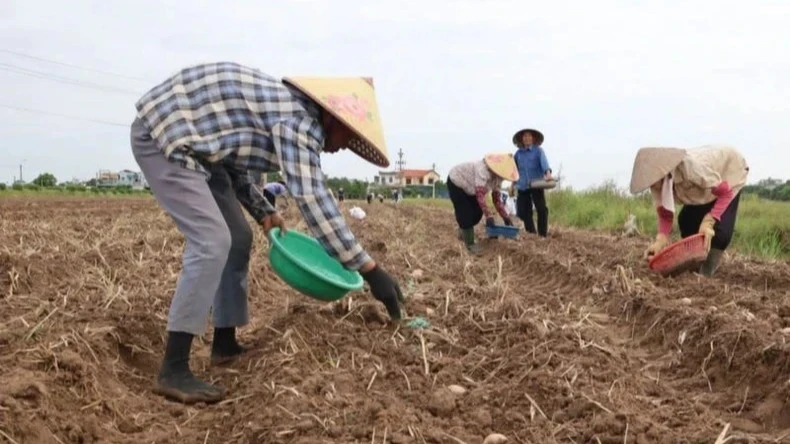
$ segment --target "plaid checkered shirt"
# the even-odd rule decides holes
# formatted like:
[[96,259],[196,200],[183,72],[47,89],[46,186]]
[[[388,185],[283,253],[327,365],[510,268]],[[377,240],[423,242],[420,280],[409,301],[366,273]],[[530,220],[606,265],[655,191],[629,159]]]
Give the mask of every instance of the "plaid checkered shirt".
[[310,230],[330,255],[338,259],[346,268],[357,270],[371,259],[352,234],[328,190],[320,164],[320,154],[323,148],[325,136],[320,120],[320,107],[301,92],[258,70],[229,62],[219,62],[185,68],[149,91],[136,104],[139,118],[147,125],[167,159],[186,168],[204,173],[208,180],[210,173],[207,165],[219,163],[230,173],[238,200],[256,221],[275,212],[257,185],[262,174],[282,170],[289,192],[297,204]]

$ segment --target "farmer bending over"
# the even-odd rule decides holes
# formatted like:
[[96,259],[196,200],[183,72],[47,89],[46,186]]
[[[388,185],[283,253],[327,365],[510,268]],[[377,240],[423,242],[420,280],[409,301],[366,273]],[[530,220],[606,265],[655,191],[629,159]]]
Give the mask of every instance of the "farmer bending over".
[[505,225],[512,226],[512,222],[505,209],[500,194],[500,190],[503,180],[515,181],[519,178],[512,154],[488,154],[483,159],[462,163],[453,167],[449,172],[447,180],[447,186],[450,198],[453,204],[455,215],[459,228],[459,236],[464,242],[469,252],[480,253],[479,246],[475,243],[474,230],[475,225],[485,216],[487,226],[494,226],[494,218],[486,201],[486,196],[490,192],[494,204]]
[[273,208],[276,208],[276,196],[282,195],[286,193],[287,189],[284,181],[281,180],[277,181],[268,183],[264,186],[263,191],[264,196]]
[[371,79],[359,78],[286,78],[281,81],[254,69],[234,63],[222,62],[187,67],[153,88],[136,103],[137,117],[131,125],[131,149],[160,206],[170,215],[186,240],[182,269],[169,312],[167,345],[155,392],[182,402],[214,402],[223,398],[225,390],[196,378],[189,368],[189,355],[193,336],[203,334],[208,311],[213,308],[214,337],[211,354],[212,363],[226,362],[246,351],[235,339],[236,328],[248,324],[248,267],[253,234],[240,208],[239,202],[267,234],[275,226],[285,231],[284,221],[251,180],[251,175],[282,170],[287,187],[311,230],[321,245],[347,268],[360,271],[375,298],[383,302],[392,318],[399,319],[400,286],[368,255],[352,234],[328,191],[320,164],[320,154],[347,148],[377,166],[389,165]]
[[636,195],[649,187],[657,210],[658,222],[658,233],[654,241],[645,252],[645,257],[649,259],[668,245],[675,211],[675,202],[683,205],[678,215],[678,224],[681,236],[685,238],[699,233],[705,235],[705,244],[708,254],[699,271],[702,275],[713,276],[724,252],[729,245],[733,235],[741,190],[746,183],[749,168],[743,156],[734,148],[723,146],[706,146],[688,150],[672,148],[643,148],[638,151],[634,163],[630,186],[631,193]]

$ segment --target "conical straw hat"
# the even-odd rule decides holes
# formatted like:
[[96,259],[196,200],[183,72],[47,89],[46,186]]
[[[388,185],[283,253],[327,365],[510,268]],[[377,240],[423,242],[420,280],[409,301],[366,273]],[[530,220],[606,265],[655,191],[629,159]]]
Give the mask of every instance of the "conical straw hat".
[[357,136],[350,140],[347,148],[366,160],[380,167],[388,167],[390,163],[384,137],[372,79],[361,77],[285,77],[282,82],[288,83],[313,99],[318,105],[337,119]]
[[641,148],[637,153],[634,163],[633,168],[630,185],[630,193],[637,194],[645,190],[673,171],[683,160],[686,155],[686,150],[675,148]]
[[513,135],[512,140],[513,144],[517,147],[522,147],[522,135],[526,132],[531,132],[535,140],[535,145],[541,146],[544,141],[544,135],[539,131],[535,129],[529,128],[525,128],[527,129],[522,129],[518,131]]
[[490,169],[498,176],[504,180],[511,181],[517,181],[519,177],[518,170],[512,154],[506,153],[502,154],[496,153],[491,153],[484,156],[484,161],[488,167]]

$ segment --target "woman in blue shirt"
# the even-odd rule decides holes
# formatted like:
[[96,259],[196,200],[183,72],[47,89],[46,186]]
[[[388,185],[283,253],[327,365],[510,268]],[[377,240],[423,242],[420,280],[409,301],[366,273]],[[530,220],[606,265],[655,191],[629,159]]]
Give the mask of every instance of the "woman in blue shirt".
[[[523,220],[526,232],[537,233],[542,237],[547,237],[548,221],[548,211],[545,198],[545,190],[541,188],[533,188],[529,185],[532,181],[542,179],[551,180],[552,172],[544,151],[541,146],[544,140],[544,136],[540,131],[533,129],[523,129],[513,134],[513,143],[518,149],[513,156],[519,172],[519,179],[515,184],[518,194],[516,203],[517,207],[517,216]],[[533,203],[537,214],[537,231],[533,219]]]

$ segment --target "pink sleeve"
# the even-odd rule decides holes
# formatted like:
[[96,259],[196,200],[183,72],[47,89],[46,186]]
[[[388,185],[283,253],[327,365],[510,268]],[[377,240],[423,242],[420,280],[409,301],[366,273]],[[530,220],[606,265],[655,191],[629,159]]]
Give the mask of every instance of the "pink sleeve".
[[672,212],[668,210],[661,206],[657,207],[658,223],[658,232],[667,236],[669,236],[672,230],[673,218],[674,216]]
[[489,208],[486,202],[486,197],[487,191],[486,187],[475,187],[476,195],[476,199],[480,207],[483,212],[485,217],[487,218],[491,217],[491,213]]
[[497,211],[500,216],[505,220],[509,217],[502,201],[501,193],[497,190],[493,190],[491,196],[492,194],[492,200]]
[[713,188],[712,192],[717,198],[711,211],[711,216],[719,222],[722,215],[734,198],[734,194],[728,183],[726,181],[722,181],[717,187]]

